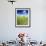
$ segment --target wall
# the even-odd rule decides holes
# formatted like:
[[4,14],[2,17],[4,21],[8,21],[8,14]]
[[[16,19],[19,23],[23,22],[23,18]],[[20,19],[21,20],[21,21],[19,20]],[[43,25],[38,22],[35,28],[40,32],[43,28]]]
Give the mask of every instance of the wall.
[[[9,2],[6,0],[0,0],[0,41],[5,40],[5,41],[8,40],[15,40],[19,32],[24,32],[29,34],[30,36],[31,34],[30,38],[31,36],[31,39],[39,41],[42,40],[46,40],[46,36],[45,38],[46,32],[45,34],[46,30],[45,32],[46,28],[45,29],[46,26],[46,20],[45,22],[46,18],[45,14],[46,16],[45,11],[45,9],[44,11],[45,7],[42,7],[45,5],[43,1],[41,0],[17,0],[16,3],[13,4],[13,5]],[[16,28],[15,25],[15,8],[31,8],[31,27],[29,28]]]

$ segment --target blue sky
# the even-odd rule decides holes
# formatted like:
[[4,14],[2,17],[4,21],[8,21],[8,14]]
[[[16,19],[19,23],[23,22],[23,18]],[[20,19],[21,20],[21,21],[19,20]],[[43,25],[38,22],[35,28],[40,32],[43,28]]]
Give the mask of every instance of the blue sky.
[[20,15],[28,15],[28,10],[17,10],[17,14]]

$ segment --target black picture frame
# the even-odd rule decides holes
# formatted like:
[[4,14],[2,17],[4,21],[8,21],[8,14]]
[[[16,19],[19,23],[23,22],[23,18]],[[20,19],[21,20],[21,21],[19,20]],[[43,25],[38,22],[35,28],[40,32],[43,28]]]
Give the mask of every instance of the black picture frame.
[[[31,27],[31,9],[29,8],[15,8],[15,27]],[[23,18],[23,19],[22,20],[22,18]],[[21,24],[21,22],[22,22],[22,23]]]

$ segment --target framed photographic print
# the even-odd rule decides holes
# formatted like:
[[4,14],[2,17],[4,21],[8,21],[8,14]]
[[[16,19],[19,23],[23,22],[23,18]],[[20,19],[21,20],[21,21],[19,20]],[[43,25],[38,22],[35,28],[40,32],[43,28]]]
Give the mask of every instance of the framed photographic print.
[[18,27],[30,27],[31,25],[31,12],[30,8],[16,8],[15,11],[15,26]]

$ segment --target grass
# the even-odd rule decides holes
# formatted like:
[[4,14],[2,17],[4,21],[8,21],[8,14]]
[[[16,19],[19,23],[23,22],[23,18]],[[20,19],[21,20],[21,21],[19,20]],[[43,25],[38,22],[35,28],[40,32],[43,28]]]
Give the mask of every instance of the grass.
[[28,16],[17,16],[17,25],[28,25]]

